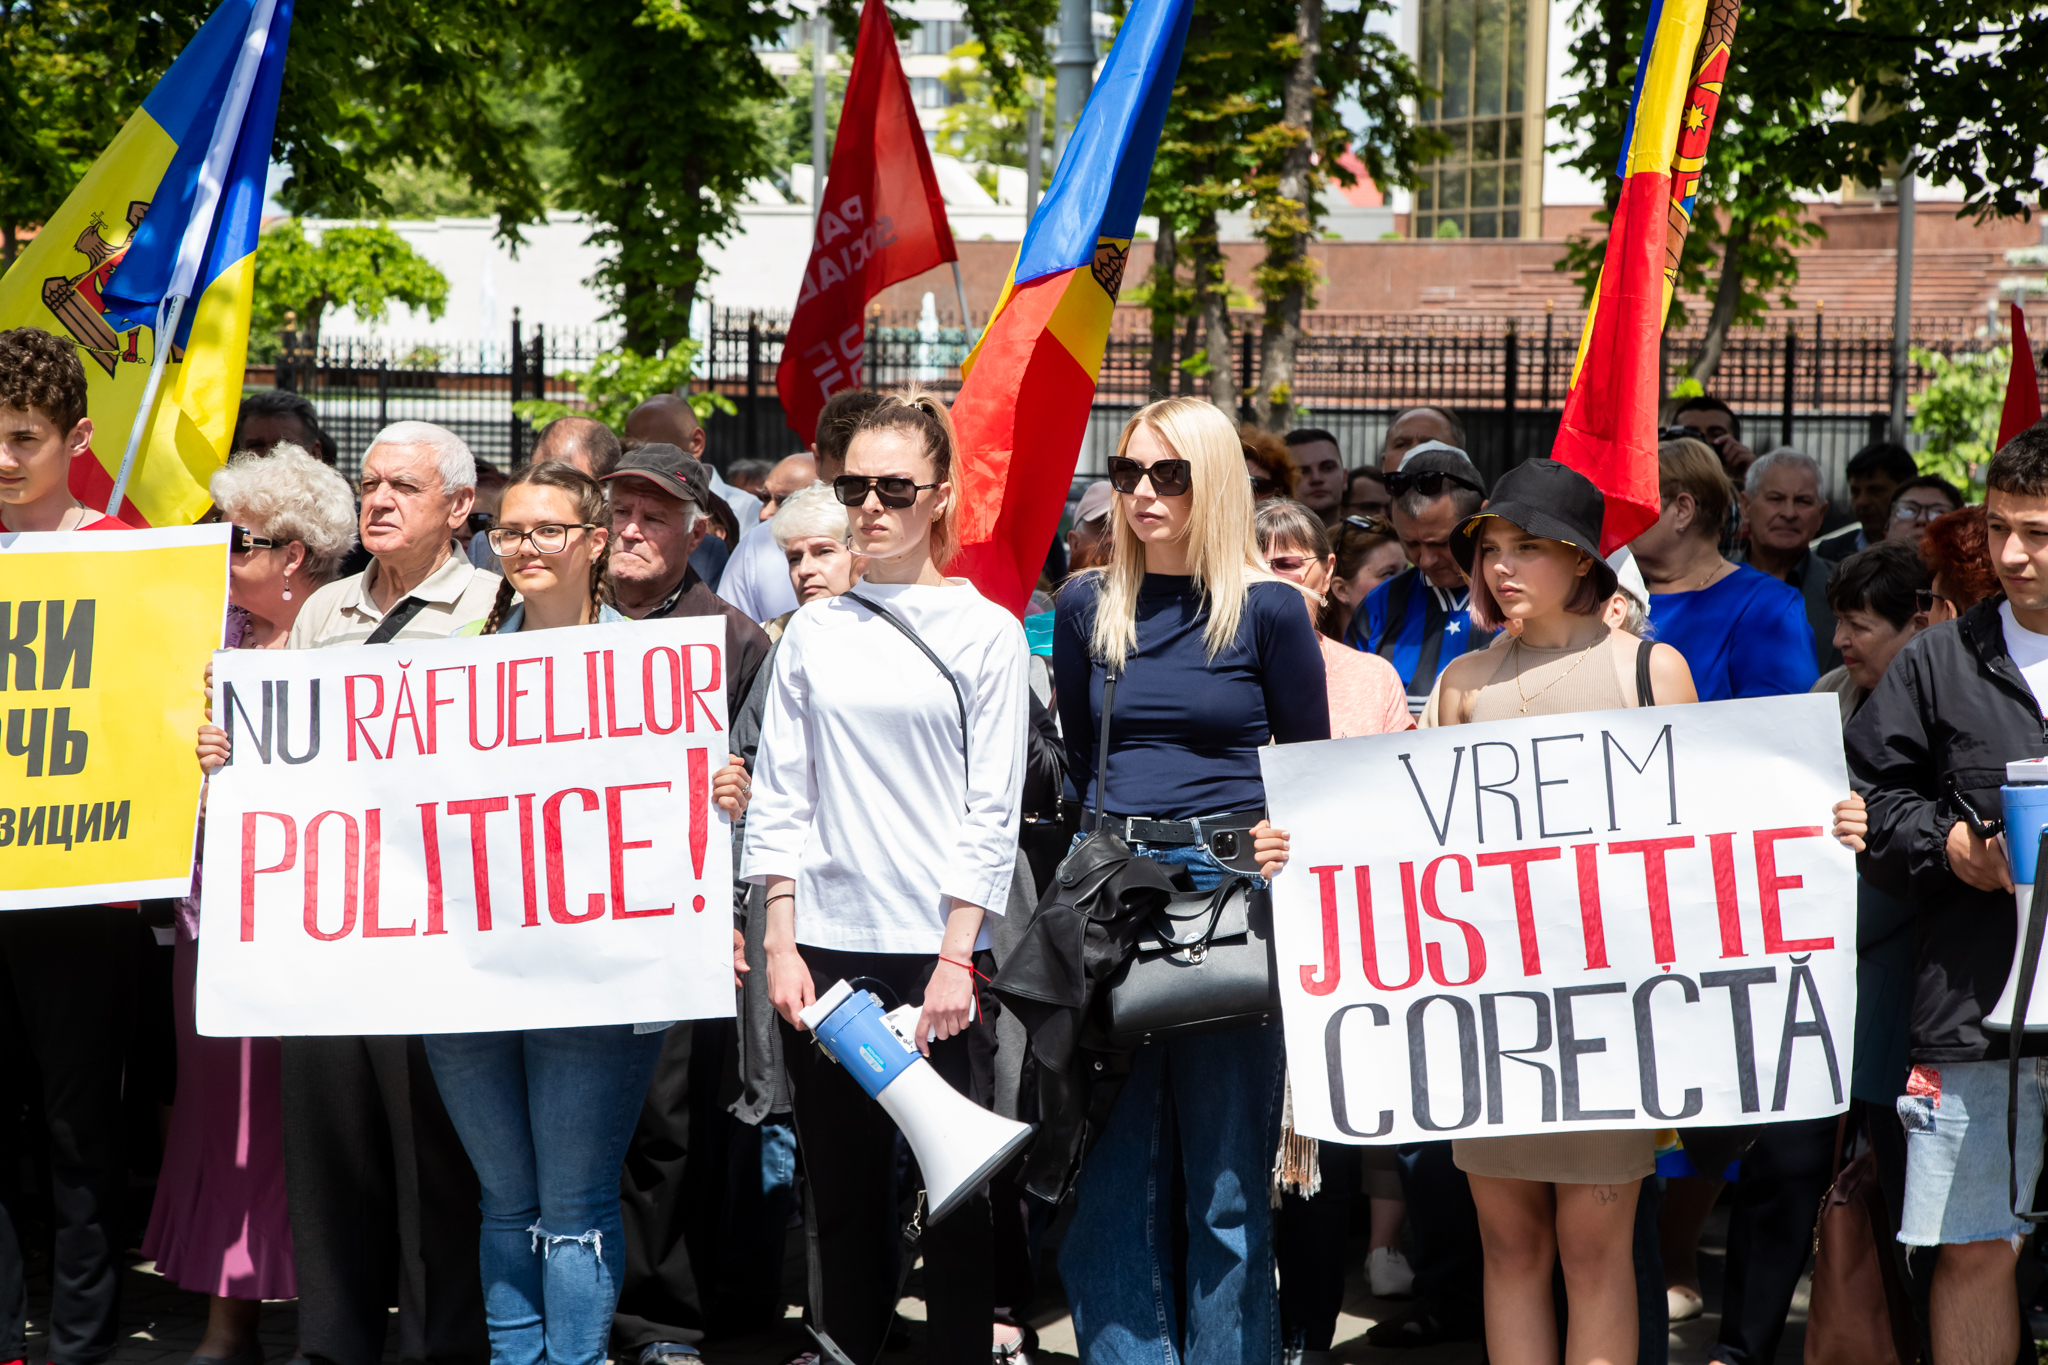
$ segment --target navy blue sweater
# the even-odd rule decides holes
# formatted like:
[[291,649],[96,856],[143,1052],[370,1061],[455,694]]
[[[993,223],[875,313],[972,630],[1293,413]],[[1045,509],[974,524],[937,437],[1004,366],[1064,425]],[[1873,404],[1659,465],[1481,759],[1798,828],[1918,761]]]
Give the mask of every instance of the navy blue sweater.
[[[1137,645],[1115,690],[1105,810],[1112,814],[1181,819],[1260,808],[1265,802],[1257,751],[1272,739],[1285,743],[1330,737],[1325,666],[1301,593],[1289,583],[1252,583],[1234,642],[1210,660],[1204,640],[1207,615],[1189,577],[1146,574],[1136,608]],[[1072,779],[1092,807],[1104,665],[1090,654],[1099,579],[1078,580],[1061,595],[1056,612],[1053,655],[1058,704]]]

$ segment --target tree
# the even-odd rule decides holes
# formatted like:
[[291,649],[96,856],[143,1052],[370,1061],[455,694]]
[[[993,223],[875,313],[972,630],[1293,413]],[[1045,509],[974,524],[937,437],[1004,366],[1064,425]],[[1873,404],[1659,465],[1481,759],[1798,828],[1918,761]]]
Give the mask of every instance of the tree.
[[366,323],[381,323],[393,301],[420,310],[437,319],[444,313],[448,288],[446,278],[389,227],[327,227],[317,244],[310,242],[296,218],[267,230],[257,245],[252,331],[274,331],[286,325],[291,314],[309,350],[317,347],[322,317],[331,307],[349,307]]
[[[941,113],[937,148],[985,168],[996,166],[1024,167],[1027,163],[1029,142],[1030,83],[1017,88],[1018,99],[1006,100],[997,91],[983,67],[984,45],[975,40],[951,50],[952,63],[942,80],[959,99]],[[1041,168],[1053,165],[1054,93],[1050,87],[1040,88]],[[977,178],[992,195],[997,192],[993,171],[985,169]]]
[[1981,499],[1987,467],[1996,450],[1996,438],[2011,359],[2010,346],[1946,356],[1916,347],[1911,352],[1913,363],[1933,377],[1919,398],[1912,421],[1912,430],[1929,438],[1916,460],[1923,473],[1936,474]]
[[[570,414],[590,416],[617,430],[623,430],[628,417],[638,405],[657,395],[685,391],[692,381],[692,363],[701,346],[687,337],[658,355],[642,356],[621,348],[597,354],[588,371],[561,371],[556,378],[574,385],[582,402],[574,405],[550,400],[523,400],[513,405],[514,414],[536,428]],[[707,420],[713,412],[734,413],[738,408],[728,397],[712,392],[688,394],[687,400],[700,421]]]

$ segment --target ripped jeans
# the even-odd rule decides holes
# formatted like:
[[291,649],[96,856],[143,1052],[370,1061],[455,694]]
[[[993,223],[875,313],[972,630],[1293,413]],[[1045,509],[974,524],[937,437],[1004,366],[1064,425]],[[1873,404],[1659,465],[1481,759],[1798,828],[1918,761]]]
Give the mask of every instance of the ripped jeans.
[[493,1365],[603,1365],[623,1271],[620,1204],[620,1171],[665,1034],[635,1034],[631,1025],[427,1036],[425,1043],[438,1089],[480,1180],[482,1221],[480,1264]]

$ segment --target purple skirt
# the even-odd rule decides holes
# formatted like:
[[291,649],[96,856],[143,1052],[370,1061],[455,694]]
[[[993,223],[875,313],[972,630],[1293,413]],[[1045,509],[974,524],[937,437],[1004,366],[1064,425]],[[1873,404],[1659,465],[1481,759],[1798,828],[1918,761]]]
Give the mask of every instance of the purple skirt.
[[197,944],[182,934],[176,946],[174,996],[177,1033],[177,1092],[156,1195],[142,1250],[168,1279],[185,1290],[236,1299],[289,1299],[297,1296],[282,1158],[280,1044],[276,1038],[206,1038],[196,1034],[194,1004]]

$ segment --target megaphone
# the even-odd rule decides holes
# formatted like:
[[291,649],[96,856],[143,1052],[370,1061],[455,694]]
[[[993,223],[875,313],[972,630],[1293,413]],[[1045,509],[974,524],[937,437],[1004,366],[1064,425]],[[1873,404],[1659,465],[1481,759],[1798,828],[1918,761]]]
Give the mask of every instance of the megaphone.
[[2042,830],[2048,826],[2048,760],[2013,761],[2007,765],[2007,783],[2001,789],[2005,837],[2016,901],[2017,931],[2014,958],[2003,993],[1983,1022],[1989,1028],[2011,1032],[2016,1016],[2023,1016],[2022,1032],[2048,1032],[2048,995],[2041,978],[2048,977],[2048,961],[2038,967],[2024,1011],[2019,1006],[2021,968],[2032,908]]
[[842,979],[799,1014],[820,1045],[882,1106],[909,1141],[925,1181],[928,1225],[945,1218],[1029,1140],[1035,1126],[1005,1119],[959,1094],[936,1072],[911,1039],[920,1010],[910,1005],[885,1013],[877,996]]

